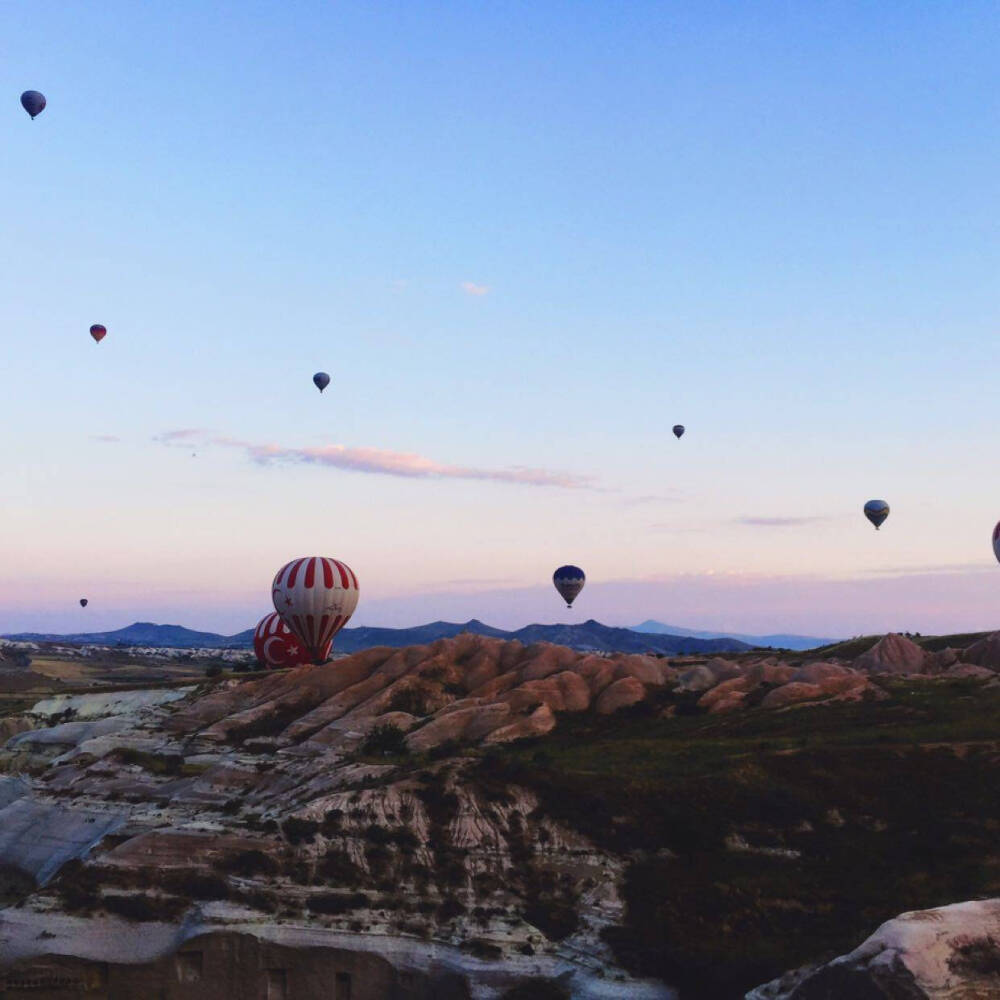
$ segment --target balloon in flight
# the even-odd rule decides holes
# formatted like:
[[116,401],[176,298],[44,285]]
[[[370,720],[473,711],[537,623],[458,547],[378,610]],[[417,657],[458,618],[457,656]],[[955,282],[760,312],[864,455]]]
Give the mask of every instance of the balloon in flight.
[[80,606],[84,608],[87,607],[87,606],[89,602],[87,598],[82,598],[79,602]]
[[106,335],[107,331],[105,326],[101,324],[93,324],[90,328],[90,334],[96,343],[100,343]]
[[313,377],[313,381],[314,383],[321,393],[329,384],[331,380],[329,374],[322,372],[317,372]]
[[996,557],[1000,562],[1000,522],[998,522],[993,531],[992,540],[993,550]]
[[277,612],[272,612],[261,619],[256,627],[253,641],[255,653],[261,666],[268,670],[301,665],[309,662],[309,656],[302,644],[294,635]]
[[886,520],[889,515],[890,509],[888,504],[883,500],[874,499],[867,502],[864,507],[864,515],[874,526],[878,530],[881,524]]
[[359,591],[357,577],[345,563],[332,558],[314,556],[292,560],[278,571],[272,584],[272,598],[275,609],[295,637],[301,642],[309,657],[315,663],[320,664],[328,660],[334,636],[349,620],[358,603]]
[[24,110],[28,113],[32,120],[46,108],[46,98],[40,92],[32,90],[27,90],[20,96],[20,101]]
[[556,570],[553,576],[553,582],[556,589],[567,603],[567,608],[571,608],[572,604],[583,588],[585,583],[585,575],[581,568],[570,565],[564,565]]
[[685,432],[685,427],[679,424],[673,426],[672,430],[675,436],[679,439],[682,437]]

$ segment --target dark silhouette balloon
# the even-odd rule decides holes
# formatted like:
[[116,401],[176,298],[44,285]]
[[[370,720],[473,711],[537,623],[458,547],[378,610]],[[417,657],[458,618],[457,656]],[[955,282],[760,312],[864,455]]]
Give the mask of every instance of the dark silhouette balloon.
[[675,436],[679,439],[682,437],[685,432],[685,427],[679,424],[678,425],[674,425],[672,429]]
[[88,599],[84,598],[82,598],[79,602],[81,607],[87,607],[88,603],[89,603]]
[[329,375],[324,372],[317,372],[313,377],[313,381],[314,383],[321,393],[329,384],[331,380]]
[[881,524],[886,520],[889,515],[890,509],[888,504],[883,500],[869,500],[864,507],[864,515],[875,527],[877,531]]
[[553,582],[556,589],[567,603],[567,608],[571,608],[573,602],[585,585],[585,574],[578,566],[566,565],[557,569],[553,575]]
[[22,93],[20,100],[22,106],[29,115],[32,120],[46,108],[46,98],[39,91],[29,90]]
[[100,324],[95,324],[90,327],[90,334],[97,343],[101,342],[107,333],[106,327]]

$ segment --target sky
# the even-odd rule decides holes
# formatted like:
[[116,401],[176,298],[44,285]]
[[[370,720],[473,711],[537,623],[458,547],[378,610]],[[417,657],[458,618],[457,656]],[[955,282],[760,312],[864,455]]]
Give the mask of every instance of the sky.
[[[626,626],[650,617],[685,627],[835,635],[895,629],[944,632],[1000,626],[1000,574],[989,541],[1000,511],[1000,463],[994,461],[1000,345],[1000,148],[995,3],[448,2],[38,2],[0,4],[0,256],[3,433],[0,437],[0,630],[89,631],[146,619],[234,633],[268,612],[270,578],[288,558],[321,553],[349,562],[362,585],[354,624],[397,625],[475,617],[500,626],[590,618]],[[584,567],[589,584],[568,613],[549,582],[566,561]],[[860,514],[866,499],[885,498],[893,512],[877,534]],[[49,107],[32,122],[17,103],[23,89],[42,90]],[[317,369],[333,378],[322,396],[310,382]],[[109,329],[100,346],[87,335],[92,322]]]

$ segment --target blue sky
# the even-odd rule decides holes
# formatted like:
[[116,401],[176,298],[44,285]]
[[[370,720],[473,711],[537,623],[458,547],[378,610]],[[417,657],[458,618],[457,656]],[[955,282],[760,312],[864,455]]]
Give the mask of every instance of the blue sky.
[[[626,625],[650,616],[695,627],[851,633],[874,628],[983,628],[996,624],[1000,579],[988,542],[1000,509],[1000,470],[992,459],[996,419],[999,170],[996,6],[984,3],[678,4],[39,3],[0,6],[3,153],[0,306],[5,334],[0,629],[110,627],[141,617],[235,631],[266,611],[271,574],[288,558],[314,552],[346,559],[362,580],[357,622],[395,624],[470,614],[506,626],[561,617],[550,571],[568,560],[589,572],[578,615]],[[877,536],[859,514],[867,498],[885,497],[894,511]],[[45,92],[49,108],[31,123],[16,101],[28,87]],[[323,397],[309,383],[317,368],[334,378]],[[110,330],[100,347],[86,333],[97,321]]]

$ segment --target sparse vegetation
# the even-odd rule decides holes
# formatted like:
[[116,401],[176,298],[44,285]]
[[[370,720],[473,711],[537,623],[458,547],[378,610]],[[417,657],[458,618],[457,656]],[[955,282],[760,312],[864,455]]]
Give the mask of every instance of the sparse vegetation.
[[253,877],[259,875],[276,875],[280,870],[280,863],[275,857],[260,850],[247,850],[223,858],[219,860],[217,867],[227,872],[246,877]]
[[[1000,729],[1000,692],[976,681],[909,679],[881,681],[890,698],[881,702],[842,703],[783,712],[752,710],[722,715],[566,717],[547,739],[508,747],[480,768],[477,782],[519,784],[537,792],[543,813],[589,835],[599,846],[632,858],[625,881],[626,921],[605,935],[620,962],[635,973],[660,977],[690,998],[726,1000],[792,967],[853,948],[882,922],[900,912],[1000,893],[1000,853],[994,833],[1000,825],[1000,796],[982,794],[1000,779],[994,741]],[[525,917],[549,936],[570,926],[560,886],[527,886]],[[726,839],[739,832],[752,851],[731,851]]]
[[280,825],[281,831],[290,844],[297,844],[314,840],[320,828],[320,824],[316,821],[297,817],[287,817]]
[[[557,981],[538,977],[531,977],[523,981],[503,994],[501,1000],[570,1000],[571,995],[568,989]],[[529,954],[534,954],[532,950]]]
[[153,774],[173,777],[180,775],[184,762],[183,756],[179,754],[161,754],[130,747],[119,747],[107,755],[109,759],[124,765],[136,765]]
[[311,912],[330,915],[340,915],[367,906],[369,901],[367,896],[360,892],[346,893],[323,893],[310,896],[307,905]]
[[406,757],[409,753],[404,732],[397,726],[389,723],[376,726],[369,731],[361,745],[360,752],[364,757]]
[[142,922],[170,922],[178,919],[188,907],[187,900],[169,896],[156,896],[145,893],[131,895],[122,895],[114,894],[104,896],[101,901],[102,908],[109,913],[131,921]]

